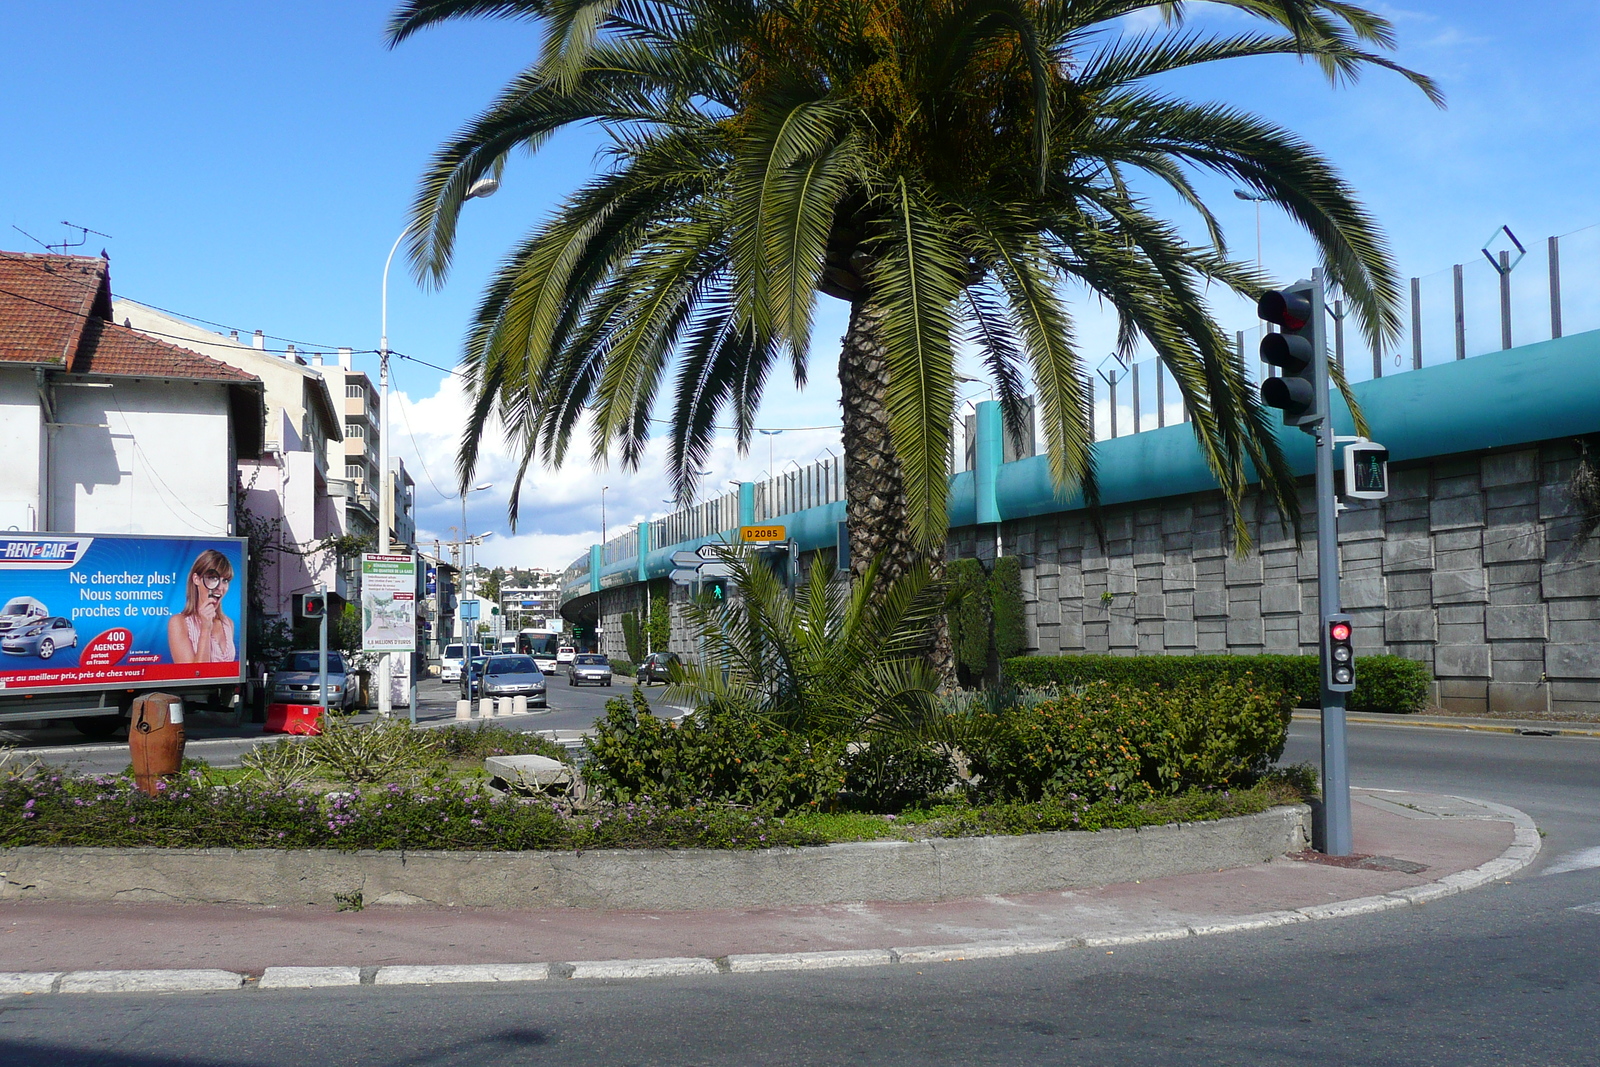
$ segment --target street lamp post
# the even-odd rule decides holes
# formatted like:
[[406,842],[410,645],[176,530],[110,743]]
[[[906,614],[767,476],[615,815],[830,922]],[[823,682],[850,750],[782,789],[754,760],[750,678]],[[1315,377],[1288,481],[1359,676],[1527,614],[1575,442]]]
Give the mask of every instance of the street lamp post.
[[[382,278],[381,295],[381,329],[379,353],[380,358],[379,527],[378,549],[380,553],[390,553],[394,504],[391,489],[389,427],[390,351],[387,334],[387,293],[390,268],[399,246],[415,226],[414,222],[407,225],[396,239],[386,260]],[[383,653],[379,667],[379,715],[386,719],[392,714],[392,699],[390,690],[392,669],[392,653]],[[499,182],[491,177],[484,177],[474,183],[466,195],[467,199],[488,197],[498,190]]]
[[769,445],[769,464],[767,469],[770,474],[773,470],[773,438],[784,431],[781,429],[758,429],[758,432],[768,437]]
[[[465,593],[469,573],[468,548],[471,541],[466,525],[466,499],[469,492],[485,491],[491,488],[493,483],[482,483],[460,493],[462,515],[459,533],[462,539],[460,560],[461,564],[460,584],[461,588],[460,593]],[[461,597],[458,593],[458,614],[460,618],[463,659],[467,673],[467,688],[469,707],[473,697],[471,674],[471,645],[476,632],[468,632],[467,622],[460,607]]]

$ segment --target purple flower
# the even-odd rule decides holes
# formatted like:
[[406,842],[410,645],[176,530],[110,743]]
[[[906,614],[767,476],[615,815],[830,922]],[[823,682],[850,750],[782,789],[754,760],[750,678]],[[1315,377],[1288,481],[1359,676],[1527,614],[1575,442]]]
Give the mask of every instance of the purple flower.
[[34,808],[35,804],[35,800],[30,798],[25,804],[24,807],[26,809],[30,809]]

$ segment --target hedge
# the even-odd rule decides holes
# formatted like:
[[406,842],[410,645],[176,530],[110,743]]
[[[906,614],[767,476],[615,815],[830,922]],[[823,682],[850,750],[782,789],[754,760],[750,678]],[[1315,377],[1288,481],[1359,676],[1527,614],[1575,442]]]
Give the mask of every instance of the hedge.
[[1126,687],[1100,679],[1039,703],[1016,705],[998,715],[978,714],[984,739],[971,747],[969,763],[987,800],[1035,802],[1051,796],[1092,802],[1119,796],[1128,799],[1248,786],[1261,778],[1283,751],[1290,717],[1281,692],[1252,678],[1234,681],[1187,679],[1174,686]]
[[[1171,687],[1191,681],[1239,681],[1250,675],[1261,687],[1282,690],[1290,707],[1318,707],[1320,703],[1319,660],[1315,655],[1262,655],[1138,656],[1076,655],[1015,657],[1005,661],[1004,674],[1011,682],[1027,688],[1048,685],[1079,686],[1100,681],[1139,688],[1157,685]],[[1417,712],[1426,707],[1432,677],[1423,663],[1389,655],[1366,655],[1357,659],[1357,685],[1346,706],[1355,711]]]

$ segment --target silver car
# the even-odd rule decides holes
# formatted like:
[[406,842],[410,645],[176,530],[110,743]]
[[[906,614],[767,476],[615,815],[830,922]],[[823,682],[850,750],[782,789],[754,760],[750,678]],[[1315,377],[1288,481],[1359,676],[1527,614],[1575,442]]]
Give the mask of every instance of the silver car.
[[[281,666],[270,678],[271,703],[313,705],[320,704],[318,651],[290,651]],[[349,710],[358,706],[360,697],[357,679],[349,673],[342,653],[330,650],[327,654],[327,702],[329,707]]]
[[31,625],[22,625],[11,628],[0,641],[0,651],[14,655],[35,655],[41,659],[50,659],[59,649],[77,647],[79,638],[73,623],[64,617],[33,616]]
[[499,655],[488,657],[476,679],[480,686],[480,695],[485,698],[525,696],[530,707],[548,707],[544,675],[529,655]]
[[606,656],[598,654],[577,654],[568,667],[567,675],[569,687],[585,684],[595,684],[610,687],[612,683],[612,669]]

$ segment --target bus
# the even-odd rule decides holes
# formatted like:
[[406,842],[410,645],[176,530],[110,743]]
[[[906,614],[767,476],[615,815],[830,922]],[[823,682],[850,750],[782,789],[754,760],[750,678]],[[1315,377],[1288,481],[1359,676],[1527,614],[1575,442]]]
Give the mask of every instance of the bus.
[[516,651],[524,654],[531,655],[541,652],[546,652],[553,657],[563,637],[559,631],[529,628],[521,630],[516,636]]

